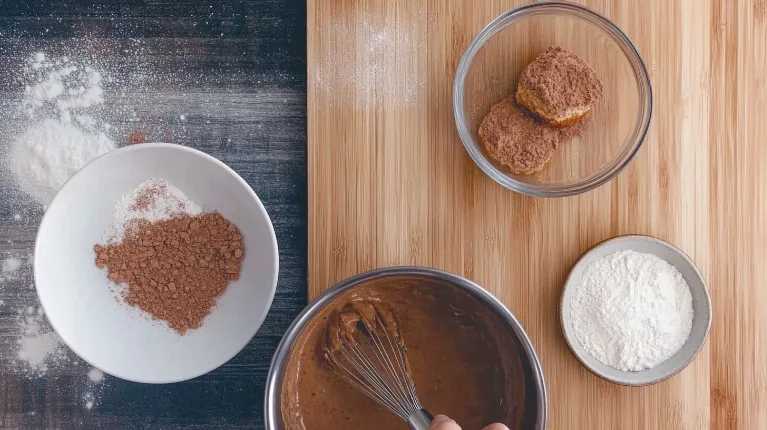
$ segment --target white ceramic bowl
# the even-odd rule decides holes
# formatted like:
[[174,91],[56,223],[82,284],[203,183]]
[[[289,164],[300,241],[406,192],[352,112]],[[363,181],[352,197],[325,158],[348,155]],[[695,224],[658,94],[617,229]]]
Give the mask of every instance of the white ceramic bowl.
[[[573,267],[566,281],[562,294],[559,313],[563,333],[568,344],[574,355],[589,371],[611,382],[623,385],[638,386],[653,384],[670,378],[685,368],[695,357],[705,343],[711,326],[712,310],[710,296],[703,277],[691,259],[679,249],[664,241],[649,236],[629,235],[614,238],[601,243],[587,251]],[[679,271],[689,286],[692,295],[694,316],[692,330],[687,341],[678,352],[665,361],[652,368],[636,372],[621,371],[598,361],[585,350],[576,337],[572,325],[570,310],[571,297],[575,287],[579,283],[584,271],[590,264],[607,255],[620,251],[629,249],[634,251],[653,254],[665,260]]]
[[[34,262],[35,281],[40,301],[51,324],[66,344],[85,361],[111,375],[132,381],[150,383],[169,383],[193,378],[213,370],[233,357],[250,341],[265,319],[275,292],[278,274],[278,252],[275,234],[267,212],[250,186],[228,166],[205,153],[183,146],[161,143],[146,143],[122,148],[99,157],[77,172],[57,193],[43,217],[36,240]],[[149,178],[165,178],[206,210],[216,210],[239,227],[243,236],[245,254],[239,281],[230,284],[200,328],[181,336],[169,329],[166,323],[148,320],[145,313],[116,299],[105,272],[95,267],[93,245],[103,242],[112,220],[114,203],[125,193]]]

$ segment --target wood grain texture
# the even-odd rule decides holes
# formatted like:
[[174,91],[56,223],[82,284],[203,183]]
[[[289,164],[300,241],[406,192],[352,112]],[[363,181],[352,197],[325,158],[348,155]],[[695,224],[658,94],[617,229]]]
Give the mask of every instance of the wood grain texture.
[[[763,124],[767,111],[767,7],[765,1],[640,1],[595,0],[581,1],[614,21],[635,43],[651,73],[655,96],[653,123],[645,145],[629,167],[609,183],[584,195],[561,199],[537,199],[518,195],[497,185],[474,165],[457,137],[452,112],[452,83],[459,59],[474,36],[491,20],[521,1],[328,1],[308,0],[308,70],[309,293],[312,298],[336,282],[362,271],[390,265],[414,264],[437,267],[471,278],[498,296],[524,324],[540,356],[548,385],[551,429],[767,429],[767,327],[764,323],[767,245],[767,130]],[[556,311],[561,288],[571,266],[582,253],[600,241],[622,234],[646,234],[670,241],[690,255],[707,278],[714,305],[713,327],[706,347],[686,370],[666,382],[643,388],[620,387],[598,379],[579,365],[560,335]],[[395,40],[387,45],[379,42],[388,36]]]
[[[264,385],[272,354],[288,325],[306,303],[306,127],[305,6],[303,2],[258,0],[250,1],[208,1],[0,2],[0,154],[17,132],[13,116],[21,87],[16,79],[22,63],[38,50],[55,56],[66,52],[73,58],[93,54],[103,71],[121,80],[105,87],[108,121],[114,126],[113,138],[123,145],[130,131],[144,131],[150,140],[188,144],[220,159],[233,168],[255,189],[273,221],[280,252],[280,275],[275,299],[264,325],[246,348],[223,367],[192,381],[167,385],[135,384],[107,376],[99,389],[95,406],[88,411],[84,395],[95,390],[87,385],[88,365],[71,354],[73,362],[51,369],[42,378],[28,378],[15,359],[18,332],[17,311],[29,305],[37,306],[30,265],[26,264],[16,278],[0,283],[0,429],[67,429],[90,428],[117,429],[262,429]],[[16,197],[15,184],[4,175],[0,187],[0,261],[9,256],[28,256],[32,251],[42,208]],[[124,88],[125,94],[114,93]]]

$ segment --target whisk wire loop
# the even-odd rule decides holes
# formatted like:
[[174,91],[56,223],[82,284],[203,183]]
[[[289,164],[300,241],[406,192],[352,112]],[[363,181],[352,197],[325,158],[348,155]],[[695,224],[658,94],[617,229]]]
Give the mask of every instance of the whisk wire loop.
[[418,398],[406,359],[405,348],[396,324],[392,318],[385,319],[378,308],[373,307],[372,320],[365,318],[359,310],[355,308],[350,312],[358,313],[354,329],[343,331],[340,322],[336,333],[339,341],[325,350],[326,356],[334,371],[358,390],[406,421],[423,409]]
[[351,376],[357,383],[361,390],[399,416],[406,418],[409,414],[402,404],[388,382],[380,372],[376,369],[374,364],[362,353],[357,345],[353,345],[344,339],[343,341],[346,347],[353,353],[353,356],[346,352],[342,352],[352,366],[348,367],[344,366],[339,363],[339,368],[335,370],[342,376]]

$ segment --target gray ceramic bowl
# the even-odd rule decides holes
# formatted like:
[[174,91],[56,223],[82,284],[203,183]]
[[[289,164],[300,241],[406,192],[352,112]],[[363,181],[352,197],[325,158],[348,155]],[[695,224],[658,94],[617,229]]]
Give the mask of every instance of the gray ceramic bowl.
[[[564,287],[559,310],[562,330],[569,347],[584,367],[601,378],[617,384],[635,386],[649,385],[668,379],[682,370],[693,360],[705,343],[711,326],[712,310],[710,296],[704,280],[698,269],[689,257],[680,250],[667,242],[647,236],[629,235],[614,238],[601,243],[592,248],[584,254],[571,270]],[[652,368],[636,372],[621,371],[598,361],[587,352],[577,339],[573,330],[570,312],[571,297],[575,286],[579,283],[584,271],[589,265],[602,257],[618,251],[629,250],[653,254],[665,260],[679,271],[689,285],[693,301],[694,316],[692,330],[687,341],[678,352],[665,361]]]
[[539,360],[529,339],[521,325],[507,308],[491,294],[476,284],[457,275],[434,269],[422,267],[391,267],[366,272],[348,279],[327,290],[309,304],[294,321],[281,341],[275,353],[269,372],[266,386],[265,405],[266,430],[280,430],[285,428],[281,412],[281,396],[284,376],[287,363],[295,343],[311,320],[326,306],[349,289],[378,282],[386,278],[401,280],[405,279],[419,282],[432,283],[437,282],[444,288],[454,287],[462,290],[486,306],[489,311],[496,316],[518,346],[525,371],[524,372],[529,394],[526,401],[531,409],[530,430],[542,430],[546,428],[547,414],[547,399],[544,380]]

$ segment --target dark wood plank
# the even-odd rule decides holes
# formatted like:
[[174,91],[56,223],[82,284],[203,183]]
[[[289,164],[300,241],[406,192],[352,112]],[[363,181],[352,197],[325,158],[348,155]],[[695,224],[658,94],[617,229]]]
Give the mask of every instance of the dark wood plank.
[[[70,364],[58,367],[41,378],[28,378],[13,363],[14,348],[0,347],[0,428],[110,428],[214,429],[263,428],[263,389],[271,357],[280,338],[306,301],[306,90],[305,3],[298,1],[183,1],[127,2],[113,0],[102,2],[19,2],[0,5],[0,145],[7,144],[17,130],[13,128],[13,100],[18,90],[14,74],[26,57],[39,50],[54,54],[70,49],[95,53],[129,91],[122,97],[109,99],[107,109],[119,141],[132,131],[144,131],[152,141],[172,141],[201,149],[230,165],[255,189],[273,220],[280,249],[280,275],[277,293],[270,314],[254,340],[230,362],[206,376],[182,383],[158,386],[131,383],[106,376],[94,407],[88,411],[83,398],[88,390],[86,364],[75,357]],[[42,209],[11,197],[14,185],[5,180],[0,185],[0,260],[7,256],[31,254]],[[7,346],[17,342],[16,310],[36,300],[31,271],[27,264],[15,279],[0,283],[0,343]],[[22,220],[14,220],[14,214],[23,214]]]

